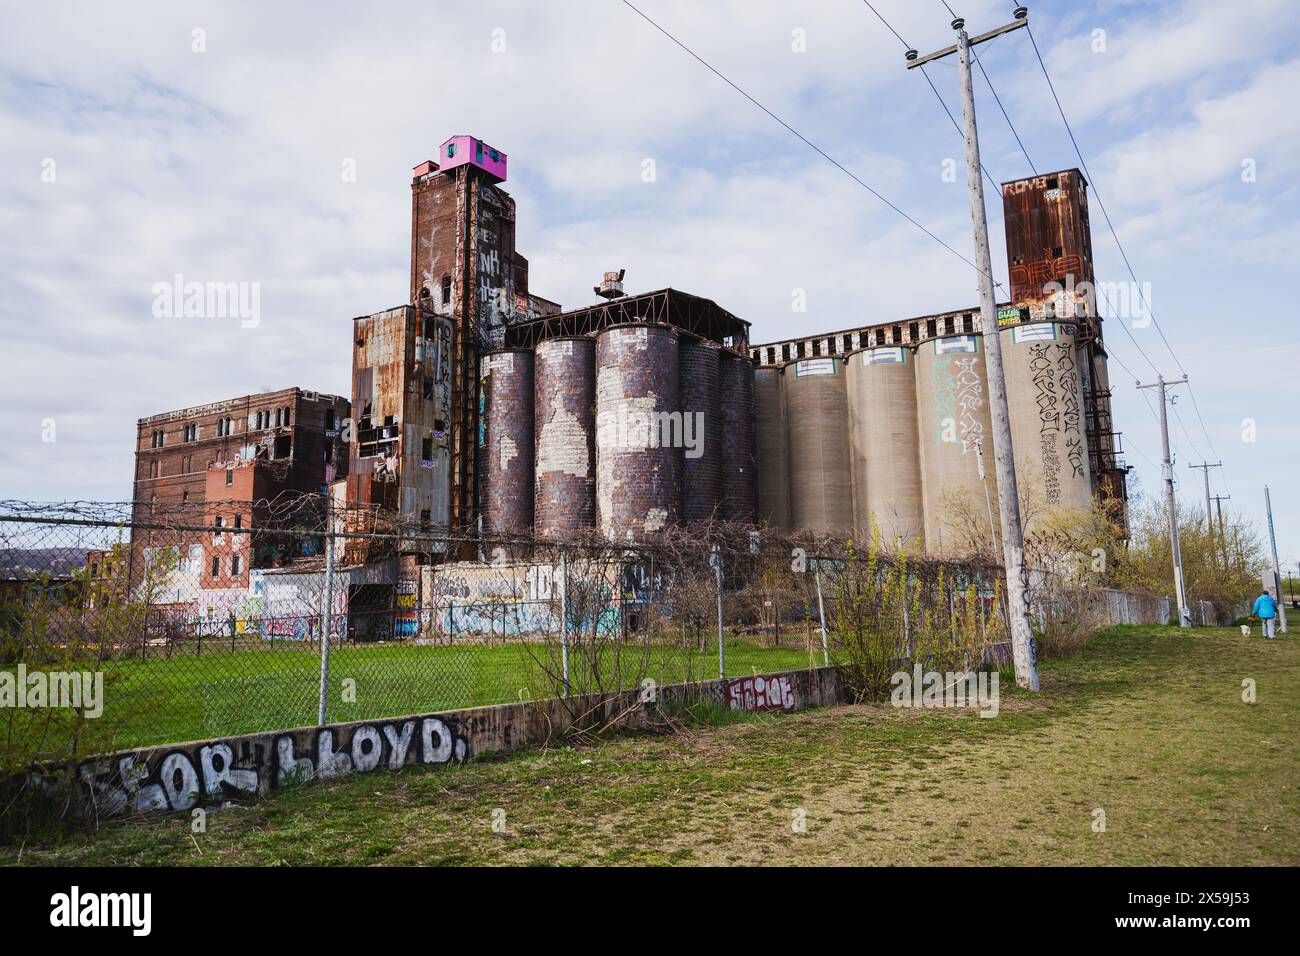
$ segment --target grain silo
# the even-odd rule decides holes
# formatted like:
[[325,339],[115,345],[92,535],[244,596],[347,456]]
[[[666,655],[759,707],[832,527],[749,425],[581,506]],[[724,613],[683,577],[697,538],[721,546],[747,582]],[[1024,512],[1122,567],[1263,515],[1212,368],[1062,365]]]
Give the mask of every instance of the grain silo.
[[635,540],[679,521],[682,507],[680,414],[676,416],[678,435],[672,435],[674,414],[679,412],[679,333],[671,326],[652,324],[628,324],[609,327],[596,336],[596,503],[597,527],[610,540]]
[[755,370],[755,405],[758,520],[778,532],[790,530],[790,483],[783,387],[783,370],[778,367],[760,367]]
[[592,529],[595,524],[595,350],[595,341],[588,337],[562,337],[539,342],[535,351],[535,429],[536,437],[535,526],[538,536],[560,537]]
[[715,343],[683,337],[680,346],[680,407],[684,440],[682,471],[683,501],[683,519],[688,522],[706,521],[720,516],[723,451],[722,441],[723,419],[720,409],[720,347]]
[[[926,550],[935,556],[952,556],[992,547],[989,502],[997,505],[992,434],[982,340],[974,334],[932,339],[917,348],[915,367]],[[981,446],[987,485],[981,479],[979,450]],[[996,528],[997,512],[994,506],[992,519]]]
[[481,403],[477,471],[484,534],[527,535],[532,533],[534,477],[534,354],[528,350],[503,350],[488,353],[482,357],[480,368]]
[[721,439],[722,453],[722,482],[721,517],[726,520],[753,524],[757,509],[757,493],[755,455],[754,380],[754,363],[747,355],[723,350],[720,365],[720,400],[723,423]]
[[1065,510],[1085,510],[1092,504],[1092,490],[1084,416],[1083,389],[1075,325],[1053,322],[1014,325],[1000,332],[1012,432],[1012,440],[1023,521],[1027,534],[1052,514]]
[[791,523],[794,528],[841,534],[852,526],[853,512],[849,459],[847,394],[843,361],[834,356],[792,362],[785,367],[786,420],[790,484]]
[[849,439],[854,508],[853,533],[858,541],[869,542],[874,526],[879,529],[882,545],[891,550],[900,544],[914,554],[923,548],[924,519],[916,396],[915,357],[908,347],[898,345],[856,351],[846,358],[849,424]]

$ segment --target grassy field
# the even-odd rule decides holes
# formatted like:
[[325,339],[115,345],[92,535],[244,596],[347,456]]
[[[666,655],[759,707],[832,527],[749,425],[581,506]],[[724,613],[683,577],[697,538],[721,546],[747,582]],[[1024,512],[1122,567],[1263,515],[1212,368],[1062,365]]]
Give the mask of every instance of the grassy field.
[[[593,747],[546,749],[455,767],[372,774],[289,790],[258,804],[210,813],[207,833],[191,837],[188,816],[114,822],[93,837],[73,837],[59,846],[0,849],[0,862],[32,864],[668,864],[1172,864],[1247,865],[1300,863],[1300,770],[1296,758],[1300,705],[1300,647],[1293,638],[1271,644],[1230,629],[1120,628],[1094,639],[1080,658],[1045,663],[1041,696],[1004,689],[1000,716],[982,720],[969,711],[902,711],[883,706],[842,707],[700,727],[672,737],[618,737]],[[1257,703],[1242,702],[1242,680],[1256,681]],[[793,813],[804,812],[807,832],[792,832]],[[1094,832],[1097,809],[1105,812],[1105,832]]]
[[[315,724],[318,706],[320,658],[310,647],[284,643],[263,648],[167,658],[123,659],[112,664],[106,690],[105,720],[113,726],[115,747],[124,748],[201,739]],[[431,712],[556,695],[555,682],[546,675],[560,671],[555,649],[536,644],[511,643],[494,645],[418,646],[405,644],[345,645],[332,651],[329,720],[337,722]],[[647,647],[610,642],[599,655],[600,678],[593,675],[592,661],[576,653],[570,657],[570,679],[574,691],[636,686],[647,676],[665,684],[718,676],[716,642],[701,650],[673,645]],[[742,639],[727,642],[727,670],[734,675],[794,669],[822,664],[820,648],[811,656],[803,646],[760,646]],[[355,700],[349,701],[342,692],[344,679],[354,681]]]

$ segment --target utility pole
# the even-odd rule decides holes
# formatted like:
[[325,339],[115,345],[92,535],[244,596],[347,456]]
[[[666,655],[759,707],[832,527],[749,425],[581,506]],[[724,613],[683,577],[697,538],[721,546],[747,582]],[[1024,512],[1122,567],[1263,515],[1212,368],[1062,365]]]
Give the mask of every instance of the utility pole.
[[1214,496],[1213,499],[1215,503],[1216,509],[1220,543],[1225,569],[1228,568],[1230,562],[1226,539],[1226,533],[1222,510],[1222,501],[1229,500],[1231,496]]
[[991,417],[995,471],[999,501],[1010,630],[1017,685],[1032,690],[1039,690],[1036,650],[1029,618],[1029,581],[1025,555],[1013,454],[1009,409],[997,321],[970,61],[970,47],[1027,25],[1027,11],[1019,6],[1014,21],[971,39],[966,32],[964,18],[954,18],[951,24],[958,35],[958,44],[920,58],[911,50],[907,51],[908,69],[956,53],[960,71],[969,200],[979,284],[980,308]]
[[1207,462],[1200,464],[1190,464],[1189,467],[1193,469],[1199,469],[1203,471],[1207,525],[1207,530],[1211,519],[1211,509],[1210,505],[1212,498],[1210,493],[1209,474],[1209,469],[1217,467],[1222,467],[1222,462],[1212,463]]
[[1160,412],[1159,416],[1162,435],[1163,457],[1162,471],[1166,487],[1166,502],[1170,532],[1176,594],[1180,627],[1191,627],[1190,614],[1186,599],[1174,487],[1174,472],[1171,456],[1167,417],[1167,403],[1166,392],[1169,387],[1187,382],[1187,376],[1169,384],[1158,374],[1157,382],[1145,385],[1137,384],[1137,388],[1157,388],[1159,393]]
[[[1222,467],[1222,462],[1212,463],[1207,462],[1200,464],[1190,464],[1189,468],[1203,470],[1206,514],[1206,535],[1207,541],[1212,547],[1213,537],[1213,521],[1210,506],[1211,498],[1209,476],[1209,469],[1216,467]],[[1224,568],[1227,566],[1225,557]]]
[[1287,633],[1287,622],[1285,606],[1281,592],[1281,577],[1270,497],[1268,488],[1266,484],[1264,490],[1268,528],[1270,540],[1273,568],[1275,580],[1275,595],[1279,611],[1279,620],[1281,633]]

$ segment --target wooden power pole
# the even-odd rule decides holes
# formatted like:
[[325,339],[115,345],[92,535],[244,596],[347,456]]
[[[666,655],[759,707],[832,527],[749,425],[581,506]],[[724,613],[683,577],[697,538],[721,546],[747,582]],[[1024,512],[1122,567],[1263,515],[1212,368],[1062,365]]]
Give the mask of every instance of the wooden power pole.
[[1166,504],[1170,534],[1176,596],[1180,627],[1191,627],[1190,610],[1187,605],[1183,572],[1174,483],[1174,472],[1171,457],[1167,415],[1167,387],[1187,383],[1186,375],[1180,380],[1168,383],[1158,374],[1157,382],[1145,385],[1138,383],[1137,388],[1157,388],[1159,393],[1160,412],[1159,417],[1162,435],[1163,455],[1162,471],[1166,490]]
[[1029,579],[1025,555],[1012,443],[1009,409],[997,321],[971,72],[970,47],[1027,25],[1027,15],[1017,11],[1017,20],[971,39],[966,33],[962,17],[951,22],[959,37],[956,45],[919,58],[910,50],[908,69],[956,53],[960,70],[968,190],[979,286],[981,325],[984,348],[1005,570],[1008,615],[1017,685],[1039,691],[1036,650],[1029,617]]

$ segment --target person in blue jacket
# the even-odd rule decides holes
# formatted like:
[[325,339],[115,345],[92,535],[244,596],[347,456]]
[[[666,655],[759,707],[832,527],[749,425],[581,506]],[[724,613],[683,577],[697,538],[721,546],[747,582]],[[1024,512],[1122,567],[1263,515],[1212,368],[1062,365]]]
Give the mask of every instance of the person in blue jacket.
[[1266,639],[1275,639],[1275,626],[1278,610],[1276,601],[1268,590],[1264,590],[1255,601],[1251,612],[1260,618],[1262,627],[1263,635]]

